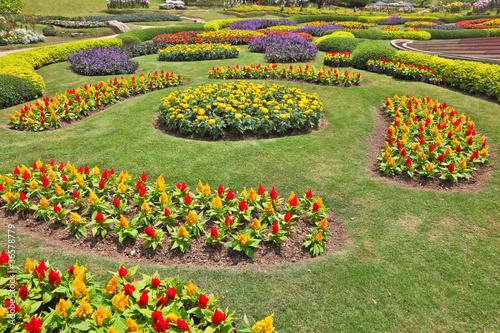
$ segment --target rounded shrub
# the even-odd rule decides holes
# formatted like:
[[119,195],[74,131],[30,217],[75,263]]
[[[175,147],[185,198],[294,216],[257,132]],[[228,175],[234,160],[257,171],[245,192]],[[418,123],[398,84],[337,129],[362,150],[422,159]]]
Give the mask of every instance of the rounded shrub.
[[52,25],[48,25],[43,28],[43,35],[48,36],[57,36],[57,32],[56,28]]
[[122,40],[124,45],[135,44],[141,44],[141,40],[138,37],[134,36],[126,36],[122,38]]
[[391,60],[396,53],[395,49],[387,45],[382,42],[369,40],[371,41],[364,41],[357,46],[352,53],[350,62],[351,66],[358,68],[365,69],[367,68],[366,62],[371,58],[376,59],[387,59]]
[[364,40],[354,38],[344,37],[332,37],[324,39],[317,44],[319,50],[327,52],[352,52],[355,48],[359,44]]
[[16,76],[5,74],[0,74],[0,110],[14,105],[20,104],[38,97],[37,90],[35,86],[31,82],[26,79]]

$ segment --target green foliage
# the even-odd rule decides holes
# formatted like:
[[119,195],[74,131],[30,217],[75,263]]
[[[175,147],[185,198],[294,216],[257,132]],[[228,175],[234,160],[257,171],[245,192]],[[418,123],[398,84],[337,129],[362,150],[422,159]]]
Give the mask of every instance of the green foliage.
[[26,101],[34,99],[38,96],[37,91],[34,85],[27,79],[12,75],[2,74],[0,76],[0,109],[2,109],[25,102]]
[[496,29],[498,28],[494,29],[488,29],[486,30],[490,32],[490,37],[499,37],[500,35],[500,29]]
[[431,35],[429,32],[423,31],[382,31],[382,39],[387,40],[400,39],[421,40],[427,40],[431,39]]
[[350,62],[351,66],[358,67],[356,68],[366,69],[367,67],[366,63],[370,58],[377,59],[379,58],[391,60],[396,52],[392,47],[388,46],[382,42],[376,41],[364,41],[356,47],[352,53]]
[[185,31],[199,31],[204,30],[204,26],[201,24],[193,24],[189,25],[175,26],[156,28],[153,28],[129,31],[121,34],[117,36],[118,39],[122,39],[126,37],[134,37],[138,39],[142,42],[146,41],[151,40],[155,37],[162,34],[168,34],[180,32]]
[[390,16],[360,16],[358,19],[359,22],[368,23],[376,23],[377,21],[385,19],[389,17]]
[[56,28],[52,25],[48,25],[43,28],[43,35],[48,36],[57,36],[57,32]]
[[424,31],[431,34],[431,39],[452,39],[471,38],[490,37],[490,31],[487,30],[477,29],[450,30],[428,29],[421,29],[420,32]]
[[358,16],[341,16],[329,15],[325,14],[323,15],[297,15],[289,17],[288,19],[297,23],[298,24],[302,23],[306,23],[316,21],[358,21]]
[[330,38],[355,38],[355,37],[352,33],[345,31],[336,31],[332,34],[330,35],[323,36],[315,40],[314,43],[317,45],[323,41],[324,40]]
[[20,13],[21,10],[23,6],[23,4],[21,0],[4,0],[0,1],[0,12],[14,13],[15,14]]
[[371,0],[347,0],[347,6],[350,7],[358,7],[362,8],[366,6],[370,1]]
[[216,31],[228,27],[233,23],[244,19],[226,19],[224,20],[214,20],[207,22],[204,26],[204,30],[211,31]]
[[352,34],[357,38],[365,39],[382,40],[382,31],[373,29],[367,29],[365,30],[333,30],[325,32],[324,35],[329,35],[335,32],[339,32],[344,31],[348,32]]
[[122,38],[121,39],[124,45],[135,44],[141,44],[141,40],[136,36],[126,36]]
[[440,17],[439,20],[443,21],[445,23],[454,23],[465,20],[474,20],[482,18],[500,18],[500,15],[487,15],[481,14],[483,15],[472,15],[464,17],[464,16],[451,15],[451,16]]
[[320,51],[331,52],[351,52],[355,49],[357,45],[361,43],[364,40],[346,37],[334,37],[332,38],[327,38],[318,43],[318,48]]

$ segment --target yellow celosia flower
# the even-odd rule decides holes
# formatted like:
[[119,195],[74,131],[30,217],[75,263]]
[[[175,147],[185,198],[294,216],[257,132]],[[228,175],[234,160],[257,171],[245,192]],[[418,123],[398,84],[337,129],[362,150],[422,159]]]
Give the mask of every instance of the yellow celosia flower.
[[451,149],[450,146],[448,146],[444,153],[444,156],[451,156],[453,154]]
[[315,239],[317,242],[321,242],[323,239],[322,233],[321,232],[317,234],[315,238]]
[[99,197],[92,191],[90,191],[90,194],[89,199],[88,199],[91,204],[95,204],[98,200],[99,202]]
[[103,326],[103,323],[105,319],[111,316],[111,312],[109,311],[106,312],[102,306],[102,304],[100,304],[97,310],[95,310],[93,315],[93,319],[97,322],[98,326]]
[[127,189],[124,183],[124,181],[122,181],[119,185],[117,191],[119,194],[123,194],[126,193]]
[[254,220],[251,226],[255,232],[256,232],[261,229],[261,225],[260,221],[256,218],[254,218]]
[[61,314],[66,318],[68,315],[66,311],[68,310],[70,306],[69,302],[61,298],[56,306],[56,313]]
[[271,315],[260,321],[257,321],[252,328],[253,333],[273,333],[275,328],[273,326],[273,315],[275,314],[271,314]]
[[123,312],[129,304],[129,297],[125,295],[126,294],[122,292],[120,295],[115,295],[112,300],[112,304],[116,306],[118,308],[119,312]]
[[83,177],[79,174],[77,174],[76,177],[76,179],[74,183],[80,186],[81,187],[85,186],[84,185],[84,181]]
[[318,223],[318,227],[323,230],[325,230],[328,226],[327,222],[327,218],[325,218],[319,222]]
[[191,225],[193,225],[197,223],[198,221],[198,217],[195,211],[190,211],[186,217],[186,222]]
[[102,291],[110,295],[116,294],[117,290],[117,280],[115,276],[113,276],[111,280],[108,283],[105,290]]
[[169,321],[175,324],[177,324],[178,316],[173,313],[170,313],[166,315],[166,318],[171,320]]
[[0,317],[4,318],[6,313],[7,313],[7,309],[0,307]]
[[274,214],[275,211],[273,207],[272,202],[269,202],[266,206],[264,210],[264,213],[270,215]]
[[148,215],[151,211],[152,209],[148,204],[146,200],[144,200],[143,204],[141,206],[141,211],[143,215]]
[[7,192],[4,197],[5,202],[8,204],[10,204],[12,199],[16,197],[15,196],[13,193],[9,192]]
[[211,208],[214,209],[221,209],[222,207],[222,202],[218,194],[217,194],[215,199],[213,201],[211,205]]
[[423,151],[418,154],[419,159],[423,161],[424,160],[426,159],[426,155]]
[[111,326],[108,332],[109,333],[121,333],[115,329]]
[[488,151],[488,149],[487,148],[483,148],[480,153],[482,156],[487,157]]
[[15,182],[12,178],[6,177],[4,177],[4,185],[7,186],[8,186],[14,183]]
[[127,329],[126,332],[138,332],[139,330],[139,328],[137,322],[133,319],[129,317],[126,324],[127,325]]
[[40,201],[39,207],[43,209],[45,209],[50,206],[50,202],[44,197],[46,196],[42,196],[41,200]]
[[179,229],[178,233],[178,237],[185,238],[183,237],[188,237],[189,235],[186,228],[184,226],[180,226]]
[[206,196],[207,197],[211,195],[211,191],[210,187],[208,183],[207,182],[202,191],[202,194]]
[[485,136],[484,135],[479,139],[479,143],[482,144],[485,140]]
[[393,160],[392,156],[389,156],[389,157],[386,163],[388,166],[394,166],[395,164],[394,160]]
[[428,165],[427,163],[426,169],[429,173],[432,169],[433,171],[434,166],[433,163],[429,163]]
[[87,267],[79,267],[78,263],[76,263],[74,267],[73,275],[76,277],[80,275],[83,271],[85,273],[87,269],[85,268]]
[[237,236],[237,242],[241,244],[241,246],[243,246],[248,242],[249,238],[246,234],[241,234]]
[[73,290],[72,296],[75,298],[79,298],[81,296],[88,294],[88,291],[84,282],[86,275],[85,271],[81,271],[78,275],[76,275],[75,279],[72,284]]
[[48,179],[51,181],[57,180],[56,179],[57,177],[54,171],[52,170],[50,170],[48,175]]
[[248,194],[246,190],[246,187],[244,187],[244,189],[241,194],[241,196],[247,196]]
[[161,196],[160,197],[160,202],[163,204],[168,204],[169,201],[168,196],[166,193],[166,192],[163,191]]
[[248,198],[250,201],[251,202],[255,201],[257,198],[257,193],[253,189],[252,187],[248,195]]
[[384,159],[386,159],[387,160],[389,156],[391,156],[388,150],[385,150],[384,154],[383,155]]
[[204,188],[203,184],[202,183],[200,179],[199,182],[197,186],[197,192],[202,192]]
[[289,203],[292,199],[294,199],[295,195],[293,191],[292,191],[288,200]]
[[129,228],[129,221],[122,215],[120,215],[120,228],[125,229]]
[[118,181],[121,182],[127,181],[131,178],[130,177],[128,173],[128,172],[127,170],[124,174],[123,171],[121,171],[120,176],[119,174]]
[[38,183],[35,178],[34,180],[33,178],[33,180],[30,185],[30,189],[32,190],[36,190],[38,187]]
[[70,218],[72,222],[72,223],[77,224],[78,224],[82,222],[82,219],[80,215],[76,212],[72,212],[70,216]]
[[61,187],[57,184],[55,184],[54,189],[56,195],[59,196],[64,196],[64,192]]
[[463,168],[463,169],[467,167],[467,162],[466,164],[465,160],[462,159],[460,163],[461,168]]
[[[27,259],[25,266],[25,270],[27,274],[31,273],[33,271],[35,263],[33,262],[28,258]],[[35,261],[36,263],[36,260]]]
[[38,169],[39,169],[43,166],[43,162],[41,162],[40,158],[36,163]]
[[100,170],[99,170],[98,166],[95,166],[93,169],[93,173],[94,175],[98,175],[100,174]]
[[323,202],[321,197],[320,197],[316,200],[316,204],[317,203],[319,207],[323,206]]
[[156,183],[156,190],[159,192],[164,192],[165,188],[165,182],[163,176],[163,174],[161,174],[158,178],[157,182]]
[[197,286],[194,285],[190,279],[189,284],[186,288],[186,293],[192,297],[193,297],[197,289],[198,289]]
[[80,303],[77,309],[73,314],[74,315],[81,319],[85,318],[91,315],[93,311],[91,306],[89,303],[89,296],[87,295]]

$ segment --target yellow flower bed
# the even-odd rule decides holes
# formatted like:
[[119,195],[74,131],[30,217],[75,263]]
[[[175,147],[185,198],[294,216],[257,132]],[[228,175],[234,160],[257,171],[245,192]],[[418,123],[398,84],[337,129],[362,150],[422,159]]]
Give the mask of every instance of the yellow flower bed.
[[424,25],[429,26],[438,25],[434,22],[422,21],[414,21],[412,22],[405,22],[405,26],[413,26]]
[[247,44],[247,42],[258,36],[264,36],[264,34],[259,32],[254,31],[242,30],[219,30],[215,31],[209,31],[203,32],[197,35],[197,37],[214,39],[216,42],[236,44]]
[[237,47],[230,44],[210,43],[202,43],[200,44],[181,44],[171,45],[164,49],[160,49],[158,52],[160,61],[193,61],[202,60],[225,59],[238,57],[240,49]]
[[295,30],[299,27],[295,26],[283,25],[280,25],[276,26],[268,27],[267,30],[282,31],[290,31]]
[[323,21],[314,21],[306,24],[306,26],[311,26],[332,25],[337,25],[345,27],[347,29],[367,29],[370,27],[376,26],[376,24],[372,23],[367,23],[351,21],[333,21],[329,22]]

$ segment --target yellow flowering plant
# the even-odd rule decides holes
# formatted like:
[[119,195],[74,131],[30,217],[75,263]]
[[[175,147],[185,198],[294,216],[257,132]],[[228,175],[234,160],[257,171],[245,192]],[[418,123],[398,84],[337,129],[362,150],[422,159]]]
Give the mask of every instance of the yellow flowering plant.
[[203,224],[205,224],[207,220],[203,218],[203,214],[201,213],[199,214],[192,210],[188,212],[188,213],[185,217],[186,227],[190,235],[191,235],[197,238],[201,235],[205,233],[204,232]]
[[130,238],[134,240],[134,242],[137,237],[138,233],[138,229],[136,228],[134,223],[130,222],[122,215],[120,215],[120,219],[118,220],[114,219],[115,226],[114,230],[116,234],[118,237],[118,241],[122,244],[124,243],[123,242],[126,238]]
[[[273,325],[273,315],[275,314],[271,314],[271,315],[259,321],[256,321],[252,324],[248,317],[244,314],[243,320],[246,327],[245,329],[239,330],[237,331],[240,333],[277,333],[274,326]],[[254,321],[252,317],[252,322]]]
[[143,201],[142,201],[140,205],[138,205],[140,210],[139,214],[134,217],[131,221],[131,223],[140,227],[147,227],[151,226],[153,221],[155,220],[155,216],[156,206],[154,206],[154,204],[148,202],[145,198],[141,197]]
[[70,218],[68,226],[65,230],[70,229],[72,232],[75,238],[78,239],[83,236],[84,237],[88,236],[87,235],[87,224],[86,219],[81,217],[77,212],[74,212],[70,213]]
[[171,249],[172,250],[179,248],[179,249],[183,254],[189,247],[189,241],[191,240],[190,235],[185,226],[182,225],[178,228],[173,228],[172,232],[170,233],[171,237],[170,242],[173,242]]
[[225,246],[230,246],[233,250],[242,252],[249,257],[255,261],[255,257],[254,252],[252,248],[257,248],[261,240],[260,239],[252,238],[250,235],[250,230],[244,229],[240,234],[236,235],[231,235],[233,238],[233,240],[226,243],[225,242]]
[[36,205],[32,204],[30,208],[31,210],[35,211],[35,217],[44,221],[47,221],[51,219],[52,211],[50,203],[45,196],[42,196],[38,205]]
[[200,43],[198,44],[179,44],[169,45],[167,48],[158,50],[158,60],[163,61],[198,61],[203,60],[226,59],[238,57],[240,49],[237,47],[230,44],[212,43]]

